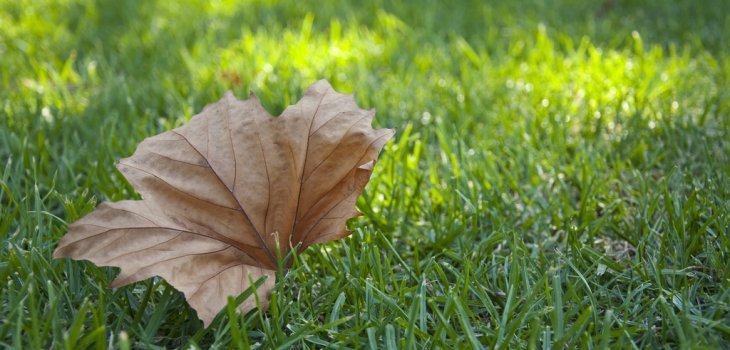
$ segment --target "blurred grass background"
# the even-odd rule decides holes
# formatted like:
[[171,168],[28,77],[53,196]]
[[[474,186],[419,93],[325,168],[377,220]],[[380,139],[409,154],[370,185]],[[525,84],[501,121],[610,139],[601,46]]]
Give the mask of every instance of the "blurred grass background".
[[[0,1],[0,282],[0,346],[39,348],[271,348],[368,347],[373,348],[586,347],[590,348],[723,347],[730,341],[730,179],[730,59],[730,1],[567,0],[362,2],[196,1]],[[122,200],[137,196],[113,165],[146,137],[180,125],[228,89],[242,98],[254,91],[274,115],[301,97],[303,89],[319,78],[328,79],[338,91],[354,92],[361,107],[377,109],[376,127],[398,127],[397,139],[386,147],[358,207],[366,216],[350,223],[356,233],[344,241],[313,247],[298,257],[288,275],[278,282],[269,312],[235,316],[230,308],[206,331],[179,293],[159,279],[113,290],[104,287],[117,272],[80,262],[51,260],[51,252],[67,226],[102,200]]]

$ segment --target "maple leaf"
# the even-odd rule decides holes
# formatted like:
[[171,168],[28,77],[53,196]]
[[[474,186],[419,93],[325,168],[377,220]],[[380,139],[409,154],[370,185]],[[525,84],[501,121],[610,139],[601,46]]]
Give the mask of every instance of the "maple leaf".
[[[89,260],[99,266],[120,266],[121,272],[110,286],[118,287],[158,275],[183,293],[206,327],[227,303],[227,297],[240,295],[262,276],[270,277],[256,289],[261,306],[266,309],[277,268],[277,250],[282,257],[299,244],[301,250],[312,244],[347,237],[346,221],[359,214],[354,204],[369,179],[380,148],[395,134],[393,129],[374,129],[371,125],[375,111],[359,109],[352,96],[338,93],[324,79],[310,86],[297,104],[290,106],[278,117],[270,116],[254,95],[243,101],[237,99],[229,92],[218,102],[207,106],[183,126],[146,139],[140,143],[132,156],[121,160],[117,167],[144,199],[137,201],[104,202],[94,211],[70,225],[68,232],[59,242],[53,258],[66,257]],[[253,294],[238,307],[243,313],[257,307]]]

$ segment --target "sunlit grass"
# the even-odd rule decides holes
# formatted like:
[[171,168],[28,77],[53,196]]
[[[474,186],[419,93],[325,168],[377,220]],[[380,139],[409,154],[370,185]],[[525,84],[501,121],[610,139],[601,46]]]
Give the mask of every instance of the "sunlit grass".
[[[722,38],[730,29],[725,1],[640,4],[633,1],[564,1],[554,4],[527,0],[490,6],[466,2],[321,4],[316,7],[265,1],[192,3],[133,1],[0,2],[0,241],[1,318],[0,345],[36,348],[179,347],[351,347],[355,348],[586,347],[632,348],[690,346],[720,347],[730,341],[729,207],[730,47]],[[324,77],[340,91],[354,93],[361,107],[377,109],[376,125],[398,128],[397,138],[385,148],[369,185],[358,204],[365,218],[351,222],[353,237],[309,249],[297,258],[288,275],[277,283],[270,310],[233,317],[230,308],[206,331],[178,292],[159,279],[114,290],[104,288],[117,272],[80,262],[51,260],[51,252],[68,225],[103,201],[133,198],[137,195],[113,166],[145,137],[179,125],[230,89],[241,98],[254,90],[273,114],[299,99],[305,87]]]

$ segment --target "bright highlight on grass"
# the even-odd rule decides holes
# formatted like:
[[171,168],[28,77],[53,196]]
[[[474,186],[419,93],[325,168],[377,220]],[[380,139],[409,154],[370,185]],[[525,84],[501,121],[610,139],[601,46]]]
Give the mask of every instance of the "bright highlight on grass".
[[[721,347],[730,341],[730,235],[730,72],[728,2],[561,1],[557,3],[527,0],[498,5],[464,2],[451,3],[327,2],[310,9],[299,3],[206,1],[182,6],[174,2],[0,1],[0,282],[0,344],[5,347],[54,348],[216,347],[489,348],[640,348],[694,346]],[[384,149],[373,177],[358,205],[365,217],[349,223],[355,234],[342,243],[328,244],[297,256],[288,276],[277,284],[269,311],[236,316],[233,298],[208,330],[203,329],[179,293],[159,279],[119,289],[105,289],[118,271],[50,258],[67,224],[92,211],[98,201],[134,198],[134,191],[114,169],[115,160],[131,154],[138,140],[177,126],[229,89],[244,97],[253,89],[273,115],[297,99],[307,85],[324,77],[339,91],[356,92],[357,103],[378,109],[378,126],[398,127],[397,139]]]

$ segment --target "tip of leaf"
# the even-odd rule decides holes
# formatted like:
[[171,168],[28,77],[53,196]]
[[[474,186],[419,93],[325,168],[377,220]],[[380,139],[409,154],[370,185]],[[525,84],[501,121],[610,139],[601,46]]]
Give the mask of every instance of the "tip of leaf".
[[120,287],[126,284],[121,281],[118,275],[114,280],[106,285],[106,289],[107,288],[111,289]]

